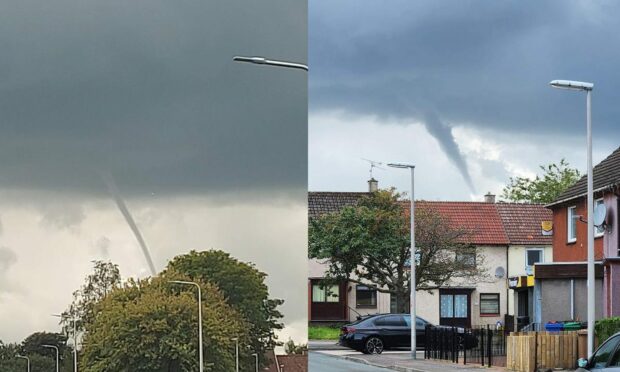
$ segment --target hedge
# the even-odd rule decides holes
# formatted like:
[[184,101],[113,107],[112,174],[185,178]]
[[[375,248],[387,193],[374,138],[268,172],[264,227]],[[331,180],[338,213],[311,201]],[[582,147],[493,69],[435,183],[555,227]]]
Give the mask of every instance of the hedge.
[[595,321],[595,333],[600,344],[616,333],[620,332],[620,317],[610,317],[612,318],[607,318]]

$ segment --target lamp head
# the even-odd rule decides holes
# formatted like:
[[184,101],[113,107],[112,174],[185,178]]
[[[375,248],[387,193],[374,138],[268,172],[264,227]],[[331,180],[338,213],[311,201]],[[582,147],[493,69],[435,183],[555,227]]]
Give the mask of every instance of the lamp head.
[[266,58],[262,57],[255,56],[251,57],[241,56],[235,56],[234,55],[233,60],[239,62],[247,62],[257,64],[265,64],[266,62]]
[[415,165],[408,164],[402,163],[390,163],[386,164],[390,167],[397,168],[404,168],[402,169],[409,168],[415,168]]
[[593,90],[593,84],[588,82],[573,81],[565,80],[554,80],[550,82],[551,86],[555,88],[572,90],[589,91]]

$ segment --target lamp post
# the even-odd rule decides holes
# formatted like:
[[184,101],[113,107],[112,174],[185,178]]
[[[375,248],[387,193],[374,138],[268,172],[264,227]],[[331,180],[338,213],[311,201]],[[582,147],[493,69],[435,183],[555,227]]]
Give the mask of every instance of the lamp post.
[[279,67],[291,68],[296,69],[300,69],[308,72],[308,66],[304,64],[292,62],[277,60],[268,59],[263,57],[254,56],[250,57],[244,56],[234,56],[232,61],[250,63],[262,65],[269,65]]
[[187,285],[191,285],[195,286],[198,290],[198,311],[199,323],[198,327],[199,337],[199,372],[203,372],[204,370],[203,348],[202,329],[202,319],[201,290],[200,285],[194,282],[173,280],[168,282],[173,283]]
[[23,356],[18,354],[18,355],[15,356],[18,358],[26,359],[27,361],[27,372],[30,372],[30,361],[29,357]]
[[587,347],[587,352],[588,358],[592,355],[594,343],[595,301],[595,283],[594,260],[594,227],[593,196],[593,176],[592,153],[592,138],[591,115],[591,96],[594,85],[592,83],[575,81],[559,80],[554,80],[549,83],[554,88],[582,91],[586,91],[586,114],[587,136],[587,219],[588,228],[587,233],[587,318],[588,324]]
[[252,353],[254,354],[250,354],[255,357],[255,372],[258,372],[259,370],[259,364],[258,353]]
[[[74,364],[74,372],[78,372],[77,363],[77,336],[76,321],[75,317],[72,317],[71,320],[73,324],[73,340],[74,346],[73,344]],[[59,314],[52,314],[52,316],[61,318],[61,320],[63,319],[63,315]]]
[[57,346],[44,344],[45,345],[41,345],[41,346],[46,348],[55,349],[56,353],[56,372],[59,372],[59,350]]
[[235,341],[235,354],[236,368],[236,372],[239,372],[239,338],[237,337],[230,339],[234,341]]
[[390,163],[387,165],[394,168],[409,169],[411,174],[410,210],[410,282],[410,301],[411,333],[411,355],[412,359],[416,359],[416,349],[417,351],[416,342],[416,324],[417,322],[415,301],[416,295],[416,277],[415,242],[415,229],[414,225],[415,219],[414,214],[415,210],[414,191],[414,175],[415,165],[400,163]]

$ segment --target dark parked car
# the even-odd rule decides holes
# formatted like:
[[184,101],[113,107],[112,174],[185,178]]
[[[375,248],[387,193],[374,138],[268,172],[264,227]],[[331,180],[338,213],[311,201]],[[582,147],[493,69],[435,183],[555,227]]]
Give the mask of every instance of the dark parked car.
[[585,366],[577,370],[580,370],[613,372],[611,371],[620,372],[620,333],[616,333],[605,341],[593,354],[589,360],[580,359],[579,364],[581,365],[585,364]]
[[[355,322],[342,327],[339,342],[343,346],[369,354],[375,353],[380,354],[385,349],[401,347],[411,347],[411,316],[408,314],[380,314],[364,317]],[[443,327],[434,325],[423,319],[417,316],[416,327],[416,346],[420,348],[424,347],[425,341],[425,331],[427,326],[436,327]],[[457,328],[457,332],[461,333],[468,348],[473,346],[475,342],[472,335],[466,334],[462,328]]]

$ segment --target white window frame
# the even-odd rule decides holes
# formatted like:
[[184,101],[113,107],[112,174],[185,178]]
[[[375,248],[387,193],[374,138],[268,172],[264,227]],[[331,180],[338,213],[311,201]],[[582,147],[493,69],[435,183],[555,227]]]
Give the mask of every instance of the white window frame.
[[[567,208],[567,241],[568,243],[572,243],[576,242],[577,238],[577,223],[576,219],[577,213],[576,215],[577,207],[575,206],[571,206]],[[575,220],[574,230],[574,232],[573,229],[573,220]],[[570,211],[574,211],[573,215]],[[571,235],[575,235],[572,238]],[[572,231],[574,234],[571,234]]]
[[[595,230],[594,233],[595,238],[604,236],[605,231],[604,227],[599,233],[599,230],[595,225],[594,230]],[[597,203],[602,202],[603,205],[604,203],[604,198],[599,198],[594,201],[594,210],[596,210]]]
[[524,257],[525,262],[525,266],[526,270],[527,270],[533,267],[533,265],[528,265],[528,252],[531,251],[537,251],[541,252],[540,255],[540,260],[539,262],[541,263],[545,262],[544,253],[544,248],[527,248],[525,252],[525,259]]

